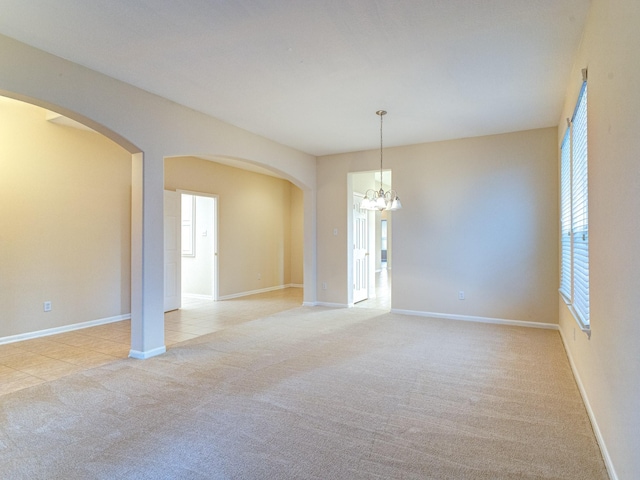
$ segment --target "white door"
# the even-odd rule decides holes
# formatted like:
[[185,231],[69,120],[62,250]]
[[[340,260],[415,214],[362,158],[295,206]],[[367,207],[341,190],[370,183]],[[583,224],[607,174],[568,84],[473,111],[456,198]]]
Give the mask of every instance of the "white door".
[[164,312],[181,308],[181,267],[180,263],[181,259],[180,241],[181,223],[181,195],[177,192],[165,190],[164,195]]
[[360,208],[362,196],[353,194],[353,239],[354,243],[353,250],[353,302],[356,303],[368,299],[369,266],[368,251],[368,218],[367,211]]

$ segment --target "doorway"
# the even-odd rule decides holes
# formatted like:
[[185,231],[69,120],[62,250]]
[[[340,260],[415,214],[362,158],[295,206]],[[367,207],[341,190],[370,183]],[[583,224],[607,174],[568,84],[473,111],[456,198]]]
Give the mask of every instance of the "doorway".
[[191,304],[218,300],[218,246],[217,196],[187,191],[165,191],[165,231],[164,235],[165,253],[165,312],[181,308],[185,303]]
[[353,208],[352,212],[353,218],[353,290],[352,292],[354,304],[368,299],[370,295],[370,277],[369,272],[371,271],[370,258],[370,251],[372,250],[371,237],[369,230],[369,212],[361,208],[362,195],[354,193],[353,198]]
[[213,196],[188,192],[180,192],[181,208],[181,288],[182,304],[187,303],[193,300],[216,301],[218,297],[217,280],[217,198]]
[[391,171],[384,171],[382,178],[379,172],[358,172],[349,174],[351,195],[352,200],[349,214],[350,232],[348,257],[349,261],[350,292],[349,305],[358,307],[391,310],[391,254],[392,244],[391,240],[392,222],[391,212],[361,210],[360,204],[367,190],[376,190],[382,186],[386,189],[390,189],[391,179]]

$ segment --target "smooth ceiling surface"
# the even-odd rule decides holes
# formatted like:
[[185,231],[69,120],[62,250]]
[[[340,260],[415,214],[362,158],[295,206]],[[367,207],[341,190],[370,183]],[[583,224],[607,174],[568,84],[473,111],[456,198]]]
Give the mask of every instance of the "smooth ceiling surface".
[[557,125],[573,59],[588,12],[589,0],[320,0],[316,1],[206,0],[0,0],[0,33],[292,147],[316,155],[379,148],[379,119],[374,112],[380,108],[390,111],[384,120],[384,145],[389,146],[508,132]]

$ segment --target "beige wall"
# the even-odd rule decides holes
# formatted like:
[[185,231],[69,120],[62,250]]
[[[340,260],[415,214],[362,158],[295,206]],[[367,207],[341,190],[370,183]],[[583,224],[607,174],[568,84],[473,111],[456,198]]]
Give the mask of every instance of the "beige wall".
[[[0,337],[13,335],[128,314],[130,310],[130,264],[131,156],[111,141],[95,133],[53,124],[45,120],[45,109],[7,99],[0,100]],[[52,301],[52,311],[44,313],[43,301]]]
[[[557,170],[556,129],[549,128],[523,132],[385,149],[385,167],[392,170],[393,184],[403,203],[403,209],[392,213],[393,261],[392,305],[393,309],[557,324],[557,221]],[[318,161],[318,230],[318,286],[327,281],[327,290],[318,289],[318,299],[327,303],[347,303],[347,172],[369,170],[375,163],[376,151],[322,157]],[[465,292],[466,300],[457,300],[460,289]],[[333,236],[332,228],[338,228],[339,236]]]
[[[407,147],[397,157],[402,168],[394,169],[394,184],[403,201],[403,210],[393,214],[394,261],[393,296],[394,308],[440,313],[534,322],[557,323],[556,299],[557,295],[557,193],[555,129],[542,129],[530,131]],[[465,291],[465,300],[458,300],[458,293]]]
[[221,297],[302,282],[302,244],[303,206],[302,192],[288,181],[194,157],[173,157],[165,160],[165,187],[169,190],[185,190],[218,195],[218,264],[219,296]]
[[577,324],[564,303],[560,300],[560,327],[585,395],[587,405],[595,420],[595,427],[603,442],[606,459],[619,479],[640,478],[640,350],[637,343],[640,338],[640,254],[640,92],[637,81],[640,76],[640,62],[637,55],[640,50],[640,2],[633,0],[608,1],[594,0],[580,50],[575,61],[557,134],[557,146],[564,133],[565,119],[572,114],[581,84],[581,68],[588,67],[588,94],[589,204],[591,339],[577,330]]

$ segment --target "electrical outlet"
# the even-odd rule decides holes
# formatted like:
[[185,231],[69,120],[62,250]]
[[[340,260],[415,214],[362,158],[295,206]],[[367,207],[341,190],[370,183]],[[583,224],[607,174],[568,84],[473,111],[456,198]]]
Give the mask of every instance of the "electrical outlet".
[[322,282],[322,288],[323,290],[327,290],[327,284],[326,282]]
[[460,300],[464,300],[465,299],[465,295],[464,291],[459,291],[458,295],[458,299]]
[[261,273],[258,273],[257,276],[257,280],[261,280]]
[[51,301],[45,301],[43,304],[43,308],[44,312],[50,312],[52,309],[52,305]]

